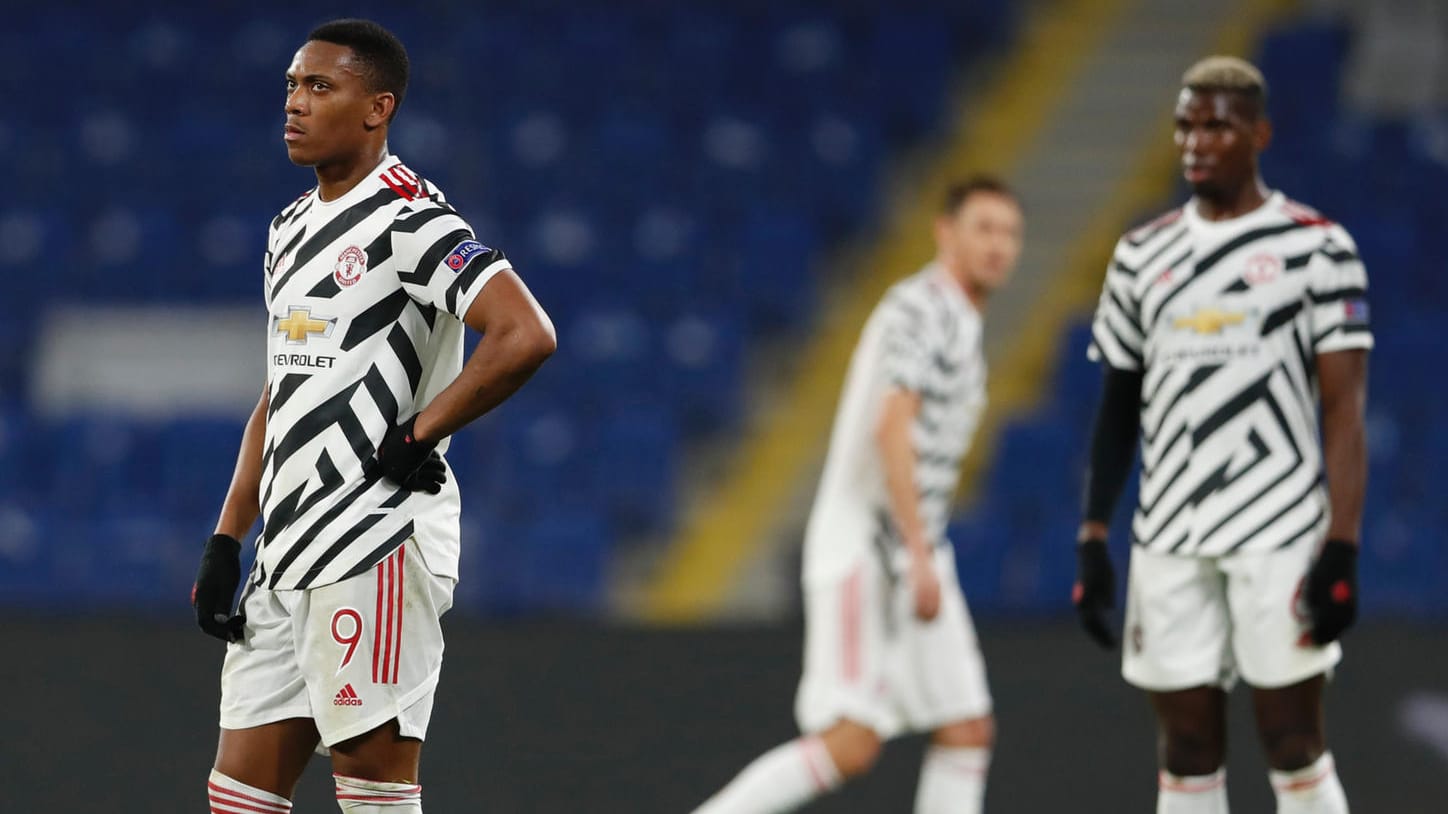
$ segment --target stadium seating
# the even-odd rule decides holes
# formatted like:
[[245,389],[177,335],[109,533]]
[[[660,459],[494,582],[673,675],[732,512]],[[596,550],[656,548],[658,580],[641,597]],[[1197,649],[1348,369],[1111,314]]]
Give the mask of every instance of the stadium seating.
[[[1265,180],[1344,224],[1354,236],[1369,272],[1376,344],[1371,363],[1368,422],[1370,469],[1360,568],[1365,613],[1448,614],[1448,561],[1439,536],[1448,519],[1448,505],[1433,490],[1435,469],[1448,459],[1448,425],[1441,420],[1442,405],[1448,397],[1448,347],[1441,340],[1442,303],[1448,302],[1444,243],[1439,236],[1448,214],[1441,192],[1448,180],[1444,119],[1428,115],[1410,120],[1384,120],[1361,116],[1339,102],[1343,67],[1353,33],[1342,25],[1313,21],[1281,27],[1264,40],[1259,61],[1270,86],[1276,141],[1264,157]],[[956,523],[954,536],[961,544],[960,572],[969,597],[979,610],[1068,608],[1074,561],[1067,550],[1080,515],[1078,503],[1091,415],[1099,390],[1099,371],[1084,357],[1090,330],[1081,323],[1065,337],[1050,398],[1034,415],[1020,417],[1009,426],[974,509]],[[1115,531],[1123,536],[1128,507],[1121,507]],[[1124,559],[1125,542],[1117,540],[1116,553]],[[1042,501],[1042,494],[1066,496]]]
[[[482,612],[585,611],[602,601],[609,558],[628,538],[666,533],[675,521],[674,486],[683,444],[738,428],[745,399],[743,369],[747,348],[763,339],[802,335],[814,316],[821,250],[867,225],[876,212],[887,159],[926,137],[943,118],[949,82],[969,60],[1007,43],[1015,26],[1013,2],[925,0],[894,9],[864,0],[670,4],[639,0],[611,3],[506,0],[490,4],[433,3],[425,15],[374,2],[352,8],[392,27],[410,47],[415,76],[392,137],[392,149],[440,184],[484,239],[505,249],[558,324],[562,348],[517,400],[458,436],[450,456],[468,496],[461,606]],[[326,18],[326,4],[262,0],[244,7],[203,5],[152,13],[94,2],[84,14],[36,5],[9,17],[0,37],[0,77],[20,115],[0,121],[0,145],[13,159],[0,216],[0,264],[15,307],[0,326],[0,599],[75,607],[77,602],[173,605],[186,595],[197,552],[225,492],[241,426],[212,419],[143,422],[105,414],[50,419],[34,414],[24,400],[37,329],[47,307],[65,304],[257,304],[259,259],[269,218],[313,181],[285,160],[280,139],[283,70],[308,25]],[[71,80],[35,81],[35,67],[59,60]]]

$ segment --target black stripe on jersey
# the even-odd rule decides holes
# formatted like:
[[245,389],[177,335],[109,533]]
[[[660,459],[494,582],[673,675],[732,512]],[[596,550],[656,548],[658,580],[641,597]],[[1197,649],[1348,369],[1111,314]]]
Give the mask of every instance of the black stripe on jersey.
[[351,415],[350,401],[362,380],[358,379],[334,395],[319,404],[309,412],[296,420],[277,444],[274,460],[276,469],[280,469],[292,455],[323,432],[335,425],[345,416]]
[[1337,290],[1321,293],[1309,292],[1309,297],[1314,305],[1320,305],[1347,299],[1366,297],[1366,290],[1360,287],[1345,287]]
[[1299,300],[1281,307],[1269,315],[1263,322],[1260,335],[1266,337],[1284,325],[1290,325],[1303,308],[1303,303]]
[[324,568],[357,539],[370,530],[388,516],[384,513],[370,513],[363,518],[336,539],[296,582],[297,589],[305,589],[318,577]]
[[1360,259],[1358,254],[1350,250],[1333,248],[1329,245],[1324,247],[1321,251],[1321,254],[1333,262],[1339,264],[1358,261]]
[[456,305],[457,299],[461,292],[471,287],[481,273],[498,261],[505,259],[502,253],[497,250],[493,250],[485,256],[474,256],[465,268],[447,290],[445,298],[446,307],[451,312],[456,312]]
[[1183,213],[1183,209],[1176,209],[1162,215],[1127,235],[1125,241],[1129,246],[1136,248],[1143,245],[1175,223],[1179,221]]
[[[1142,271],[1150,270],[1164,254],[1189,235],[1189,230],[1183,225],[1174,235],[1138,265],[1138,269]],[[1117,262],[1117,267],[1124,272],[1129,272],[1128,276],[1134,277],[1139,273]]]
[[[385,232],[364,249],[369,269],[377,267],[390,258],[393,248],[389,233]],[[341,289],[333,274],[322,278],[314,288],[308,292],[307,296],[322,298],[330,298],[339,293]]]
[[297,543],[285,552],[271,576],[269,585],[274,588],[283,574],[309,544],[316,540],[318,533],[340,516],[359,498],[381,479],[381,474],[364,474],[362,480],[346,495],[341,498],[300,536]]
[[451,214],[450,207],[430,207],[419,212],[413,212],[410,207],[400,213],[393,231],[397,233],[416,233],[425,225],[435,219]]
[[272,298],[277,297],[280,291],[296,272],[307,264],[325,248],[352,229],[383,206],[399,199],[391,189],[383,189],[348,208],[328,222],[298,248],[290,269],[272,288]]
[[923,466],[932,467],[954,468],[960,460],[957,457],[935,453],[922,453],[917,455],[917,462]]
[[922,324],[925,320],[925,314],[917,306],[906,299],[904,295],[897,292],[889,297],[885,302],[887,308],[900,311],[906,318],[907,324],[914,325]]
[[[275,438],[267,444],[261,463],[262,472],[268,471],[269,464],[274,456],[275,444]],[[266,492],[262,495],[260,505],[264,507],[269,504],[270,498],[275,481],[274,478],[268,482]]]
[[395,325],[387,338],[388,344],[392,348],[408,377],[412,393],[416,394],[422,374],[422,363],[408,335],[401,325]]
[[410,537],[414,534],[414,524],[410,519],[401,529],[385,541],[339,579],[341,581],[366,572],[383,560],[404,543]]
[[1194,270],[1194,275],[1202,275],[1231,253],[1244,246],[1258,240],[1302,229],[1307,227],[1303,224],[1295,222],[1288,223],[1258,228],[1241,234],[1214,250],[1195,265]]
[[1270,390],[1269,384],[1272,374],[1276,372],[1275,368],[1245,387],[1230,399],[1222,403],[1209,415],[1192,430],[1193,447],[1199,447],[1230,420],[1259,400],[1267,402],[1279,422],[1286,437],[1292,438],[1292,431]]
[[[1230,522],[1238,517],[1263,495],[1270,494],[1297,473],[1303,459],[1299,451],[1296,461],[1270,483],[1245,498],[1242,503],[1231,511],[1224,514],[1221,520],[1200,538],[1203,546]],[[1233,551],[1252,536],[1248,535],[1243,541],[1239,541],[1233,545]],[[1295,506],[1299,501],[1293,501],[1289,506]]]
[[386,421],[389,427],[397,423],[399,416],[399,404],[387,384],[379,368],[374,363],[364,378],[364,385],[381,415]]
[[387,327],[396,323],[411,299],[405,290],[398,288],[354,317],[340,345],[341,351],[349,351]]
[[1139,309],[1129,307],[1127,303],[1123,302],[1114,289],[1108,288],[1106,292],[1115,305],[1117,315],[1124,319],[1135,332],[1138,338],[1145,336],[1137,315]]
[[298,217],[310,208],[311,201],[315,199],[314,191],[309,191],[300,196],[280,212],[271,223],[272,229],[278,229],[287,222]]
[[[1223,364],[1201,365],[1194,369],[1186,382],[1177,392],[1173,394],[1170,401],[1161,413],[1162,419],[1158,424],[1158,430],[1166,424],[1166,420],[1171,414],[1179,401],[1197,389],[1214,374],[1223,368]],[[1160,393],[1158,389],[1143,405],[1143,410],[1147,409]],[[1154,438],[1156,434],[1143,432],[1143,439],[1149,445]]]
[[1235,460],[1235,453],[1204,478],[1200,482],[1188,498],[1188,504],[1198,505],[1211,495],[1230,486],[1242,477],[1248,474],[1270,456],[1270,451],[1255,428],[1248,431],[1247,441],[1251,447],[1254,457],[1234,475],[1227,476]]
[[[307,233],[307,226],[302,226],[288,241],[278,252],[277,257],[285,257],[297,247]],[[296,265],[293,263],[293,269]],[[275,271],[275,268],[270,271]]]
[[[335,466],[328,452],[324,449],[318,459],[316,469],[321,482],[318,488],[304,501],[297,507],[294,517],[303,516],[321,500],[341,488],[344,483],[344,479],[340,472]],[[290,525],[290,517],[283,526]]]
[[937,351],[932,354],[931,360],[934,367],[946,376],[952,376],[957,372],[961,365],[961,361],[952,362],[941,353]]
[[435,241],[420,256],[416,269],[399,269],[399,278],[402,282],[423,286],[428,285],[438,267],[452,250],[465,240],[473,239],[472,233],[466,229],[458,229],[450,232]]
[[400,489],[381,504],[381,508],[388,509],[394,509],[402,505],[413,493],[405,489]]
[[302,373],[286,373],[280,377],[275,387],[271,388],[268,400],[268,418],[274,415],[297,390],[310,378],[312,374]]
[[[1171,301],[1190,286],[1196,272],[1192,275],[1188,275],[1175,285],[1156,306],[1150,315],[1145,315],[1144,311],[1147,297],[1143,296],[1143,325],[1154,325],[1157,318]],[[1168,269],[1175,269],[1190,260],[1193,255],[1193,248],[1188,248],[1185,252],[1166,265]]]
[[[1233,553],[1262,534],[1268,529],[1280,521],[1293,510],[1297,508],[1317,490],[1322,482],[1321,474],[1308,485],[1306,490],[1292,500],[1285,503],[1280,511],[1243,536],[1226,549],[1227,554]],[[1280,549],[1291,544],[1322,520],[1322,511],[1320,507],[1317,515],[1307,528],[1290,536],[1275,547]]]
[[1313,344],[1316,345],[1336,333],[1351,334],[1366,333],[1370,333],[1370,329],[1367,325],[1359,324],[1339,324],[1319,333],[1313,337]]
[[307,484],[303,483],[281,500],[274,509],[267,513],[262,534],[264,539],[268,541],[272,540],[277,532],[287,527],[295,515],[297,507],[306,488]]

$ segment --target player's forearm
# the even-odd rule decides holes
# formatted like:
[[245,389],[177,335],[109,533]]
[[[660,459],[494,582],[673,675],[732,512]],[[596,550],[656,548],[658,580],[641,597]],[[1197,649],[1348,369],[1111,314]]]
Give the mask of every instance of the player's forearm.
[[458,377],[446,388],[418,415],[414,430],[419,440],[436,441],[448,436],[463,426],[498,406],[521,387],[556,349],[556,339],[551,325],[542,319],[526,319],[507,326],[499,326],[486,332],[464,366]]
[[1103,392],[1093,428],[1083,507],[1083,522],[1078,532],[1078,540],[1104,539],[1107,535],[1111,516],[1123,490],[1133,462],[1140,426],[1141,373],[1107,367],[1103,376]]
[[906,546],[912,553],[919,554],[928,552],[929,545],[925,538],[924,525],[919,512],[919,491],[915,480],[916,456],[911,437],[911,430],[915,408],[909,397],[902,394],[891,394],[887,402],[876,430],[875,440],[882,462],[886,489],[892,518]]
[[265,389],[246,424],[231,482],[214,533],[228,535],[239,540],[245,536],[260,514],[260,485],[267,412],[269,403],[269,392]]
[[1330,501],[1331,515],[1328,538],[1350,542],[1358,542],[1365,493],[1367,472],[1367,452],[1363,412],[1364,400],[1360,392],[1356,397],[1337,398],[1331,403],[1324,402],[1322,415],[1324,462]]

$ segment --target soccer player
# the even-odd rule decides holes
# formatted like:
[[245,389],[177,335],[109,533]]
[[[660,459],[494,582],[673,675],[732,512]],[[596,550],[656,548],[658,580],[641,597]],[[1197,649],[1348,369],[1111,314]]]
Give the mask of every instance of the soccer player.
[[1104,362],[1104,385],[1091,446],[1074,600],[1089,635],[1109,649],[1115,638],[1105,619],[1115,591],[1106,544],[1108,525],[1141,437],[1142,463],[1139,501],[1133,520],[1122,673],[1129,683],[1148,691],[1160,729],[1159,813],[1227,812],[1224,769],[1226,694],[1239,674],[1250,686],[1279,813],[1347,812],[1347,803],[1324,738],[1324,679],[1341,658],[1338,639],[1356,616],[1356,559],[1365,481],[1364,404],[1369,331],[1365,270],[1345,229],[1264,185],[1257,163],[1270,138],[1262,74],[1242,59],[1212,56],[1187,70],[1175,109],[1175,137],[1192,200],[1119,240],[1093,325],[1092,357]]
[[[291,161],[314,169],[318,184],[272,220],[265,257],[263,298],[268,311],[267,384],[246,426],[230,489],[200,565],[192,598],[199,625],[229,643],[223,668],[219,746],[208,786],[211,812],[283,814],[313,748],[329,748],[339,807],[352,814],[422,812],[418,767],[444,651],[439,618],[449,608],[458,574],[460,499],[443,457],[450,434],[509,397],[556,347],[552,324],[500,252],[481,243],[437,188],[387,152],[387,132],[405,93],[409,69],[405,48],[391,33],[369,20],[337,20],[313,30],[286,72],[284,143]],[[240,579],[239,542],[260,514],[264,524],[240,609],[231,606]],[[462,364],[464,324],[483,334],[475,352]]]
[[761,814],[791,810],[870,770],[885,740],[907,731],[931,733],[916,795],[915,812],[969,814],[981,809],[994,733],[991,698],[971,617],[957,579],[953,551],[945,532],[960,467],[985,402],[986,370],[981,348],[983,308],[1013,270],[1022,246],[1023,216],[1013,193],[999,180],[982,177],[951,186],[934,225],[937,259],[892,287],[867,321],[849,367],[822,478],[805,535],[803,578],[806,632],[803,674],[796,699],[796,717],[804,736],[765,753],[698,809],[696,814]]

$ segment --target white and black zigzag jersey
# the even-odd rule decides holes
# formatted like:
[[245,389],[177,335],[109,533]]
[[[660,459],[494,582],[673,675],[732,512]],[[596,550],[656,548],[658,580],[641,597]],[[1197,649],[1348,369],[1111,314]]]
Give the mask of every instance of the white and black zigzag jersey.
[[252,580],[271,589],[302,589],[334,583],[372,568],[412,535],[416,537],[430,571],[457,579],[459,491],[451,472],[441,494],[412,493],[363,469],[389,428],[419,411],[460,373],[465,313],[491,276],[510,266],[501,253],[481,244],[437,188],[390,155],[364,181],[334,201],[322,201],[314,189],[285,209],[271,224],[265,261],[269,400],[260,486],[263,524]]
[[889,504],[882,460],[874,437],[886,394],[897,387],[920,395],[920,407],[910,434],[916,458],[914,478],[919,498],[918,511],[930,543],[946,545],[945,531],[962,461],[968,449],[985,401],[986,364],[981,348],[983,322],[961,288],[942,268],[932,265],[894,285],[869,317],[851,360],[832,431],[826,462],[806,531],[804,566],[805,580],[827,580],[840,575],[864,555],[881,555],[892,568],[903,553]]
[[1329,519],[1318,424],[1317,354],[1372,347],[1366,298],[1366,274],[1351,237],[1342,227],[1278,193],[1248,214],[1226,221],[1204,221],[1193,202],[1120,239],[1094,321],[1091,356],[1119,369],[1144,371],[1141,412],[1142,466],[1139,501],[1132,525],[1132,542],[1158,552],[1198,557],[1267,551],[1323,537]]

